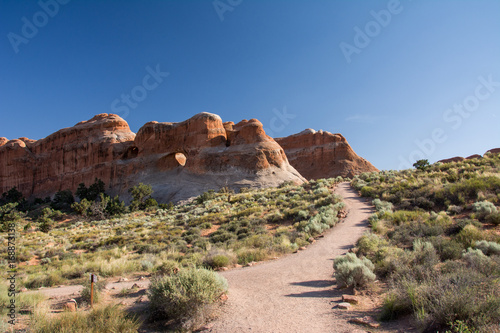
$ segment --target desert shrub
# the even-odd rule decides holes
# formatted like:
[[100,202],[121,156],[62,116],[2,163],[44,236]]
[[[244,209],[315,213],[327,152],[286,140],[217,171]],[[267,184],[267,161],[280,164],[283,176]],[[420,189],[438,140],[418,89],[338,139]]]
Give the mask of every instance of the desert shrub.
[[365,186],[361,188],[361,195],[364,197],[376,197],[376,189],[370,186]]
[[165,260],[158,265],[153,268],[153,275],[156,276],[169,276],[175,274],[177,274],[179,270],[179,264],[177,261],[171,260]]
[[455,224],[451,225],[447,230],[447,234],[452,235],[457,234],[464,229],[467,225],[471,225],[477,228],[481,228],[481,223],[476,220],[468,219],[457,219],[459,220],[455,220]]
[[92,204],[92,202],[91,202],[86,199],[82,199],[80,202],[74,202],[71,206],[72,209],[78,214],[83,216],[87,216],[89,212],[89,210]]
[[223,277],[212,271],[204,269],[183,269],[177,274],[153,279],[148,290],[148,295],[150,302],[151,319],[163,319],[174,320],[175,322],[189,326],[188,329],[192,329],[202,322],[210,309],[210,305],[216,302],[227,290],[227,282]]
[[203,193],[199,196],[196,199],[196,203],[201,204],[207,201],[214,199],[217,195],[217,194],[214,190],[210,190],[208,191]]
[[78,333],[83,332],[92,333],[115,332],[130,333],[137,332],[141,324],[139,320],[132,316],[116,305],[108,305],[101,307],[97,307],[88,312],[67,312],[54,316],[50,316],[47,308],[43,307],[37,307],[31,317],[30,324],[30,331],[41,333],[51,333],[55,332],[66,333]]
[[22,198],[23,198],[23,195],[19,190],[18,191],[16,186],[13,187],[6,192],[2,193],[2,196],[1,201],[4,203],[20,203]]
[[233,233],[226,231],[221,228],[213,233],[209,236],[211,242],[214,243],[224,243],[235,239],[236,237]]
[[500,268],[494,260],[484,254],[481,250],[477,249],[468,248],[467,251],[463,253],[463,258],[467,264],[467,266],[472,268],[477,271],[487,276],[500,272]]
[[449,205],[447,211],[450,215],[454,214],[458,214],[462,212],[463,210],[464,209],[460,206],[454,205]]
[[414,211],[399,210],[389,215],[389,219],[393,224],[398,225],[402,224],[403,223],[411,221],[413,222],[417,221],[418,222],[422,222],[426,220],[429,216],[429,214],[424,212]]
[[17,221],[21,220],[24,214],[18,211],[17,209],[18,203],[7,203],[7,204],[0,206],[0,232],[6,231],[8,229],[7,227],[8,223]]
[[474,329],[478,329],[492,323],[498,323],[500,316],[500,297],[497,284],[493,280],[485,279],[484,275],[471,268],[458,266],[448,271],[432,271],[423,279],[417,280],[408,276],[391,281],[390,286],[391,291],[385,300],[382,315],[382,319],[393,319],[405,314],[412,313],[421,328],[434,331],[447,327],[457,320],[461,320]]
[[115,198],[109,198],[111,199],[107,202],[106,211],[107,215],[110,216],[120,216],[126,213],[127,211],[127,207],[126,207],[124,202],[120,200],[118,196],[113,197]]
[[441,261],[461,259],[462,253],[465,247],[460,243],[452,239],[443,238],[443,237],[438,236],[436,237],[431,237],[429,240],[433,245],[440,257]]
[[375,207],[378,213],[379,212],[383,212],[385,211],[392,212],[393,206],[393,205],[391,202],[383,201],[379,199],[374,199],[372,202],[372,203]]
[[497,225],[497,226],[500,225],[500,212],[494,212],[496,213],[492,213],[487,216],[486,215],[485,221],[492,224]]
[[213,250],[208,253],[205,257],[203,261],[204,266],[208,267],[209,268],[216,269],[224,267],[228,267],[236,261],[235,255],[226,251],[220,250]]
[[339,257],[334,260],[333,267],[335,271],[335,275],[337,282],[340,287],[361,287],[365,286],[371,281],[375,280],[375,274],[373,273],[374,267],[373,263],[367,258],[360,259],[353,253],[349,253],[344,256]]
[[49,232],[53,227],[54,226],[54,222],[51,218],[47,217],[43,217],[39,219],[40,224],[39,225],[40,232],[41,231],[45,233]]
[[80,183],[77,189],[75,194],[82,200],[84,199],[90,202],[90,201],[94,201],[98,199],[100,195],[105,193],[105,183],[101,180],[97,178],[95,178],[95,180],[93,184],[92,184],[87,188],[84,183]]
[[488,201],[481,201],[479,202],[475,202],[473,205],[473,211],[476,212],[475,216],[479,219],[484,221],[486,217],[492,214],[497,213],[497,209],[494,204]]
[[131,187],[128,191],[133,198],[130,204],[130,210],[133,211],[140,209],[145,209],[152,206],[158,206],[156,201],[148,201],[153,193],[152,186],[140,183],[138,185]]
[[266,259],[270,256],[270,254],[267,250],[263,249],[255,248],[242,248],[237,251],[237,258],[238,264],[244,265],[251,262],[262,261]]
[[363,235],[358,241],[357,244],[357,255],[373,258],[376,252],[382,247],[388,246],[387,241],[381,237],[371,233]]
[[59,271],[52,271],[47,273],[43,274],[30,275],[24,284],[26,288],[31,289],[36,289],[42,287],[50,287],[61,284],[65,281],[64,280]]
[[484,239],[484,237],[482,233],[478,228],[471,224],[468,224],[457,234],[456,239],[459,242],[463,244],[465,248],[472,247],[474,247],[475,243],[480,240]]
[[54,197],[51,204],[52,208],[59,210],[69,210],[74,202],[74,198],[72,192],[69,190],[63,190],[57,192]]
[[486,255],[500,255],[500,244],[499,244],[495,242],[491,242],[484,240],[477,242],[475,247],[480,250]]

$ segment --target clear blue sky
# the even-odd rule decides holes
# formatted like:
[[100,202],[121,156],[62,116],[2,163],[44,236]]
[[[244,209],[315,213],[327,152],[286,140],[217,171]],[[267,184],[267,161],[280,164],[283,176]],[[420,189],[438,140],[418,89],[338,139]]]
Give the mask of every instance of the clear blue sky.
[[0,135],[11,139],[24,136],[38,140],[61,128],[71,126],[96,114],[117,112],[126,119],[135,133],[147,121],[181,121],[203,111],[219,114],[224,121],[258,118],[274,137],[286,136],[308,128],[321,129],[344,135],[357,153],[381,169],[397,169],[404,166],[401,161],[427,157],[431,162],[456,155],[466,156],[500,146],[500,0],[440,1],[364,1],[302,0],[140,1],[45,0],[37,1],[0,0]]

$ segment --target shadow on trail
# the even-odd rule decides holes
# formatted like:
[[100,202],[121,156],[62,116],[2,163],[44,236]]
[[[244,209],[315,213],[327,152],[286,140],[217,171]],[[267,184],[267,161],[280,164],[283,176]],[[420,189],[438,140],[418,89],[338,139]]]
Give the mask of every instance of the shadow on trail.
[[333,280],[314,280],[310,281],[298,282],[289,283],[292,285],[308,287],[313,287],[322,288],[331,286],[334,284]]
[[324,298],[330,298],[335,297],[335,294],[333,290],[320,290],[316,291],[312,291],[300,293],[284,295],[287,297],[297,297],[301,298],[305,297]]

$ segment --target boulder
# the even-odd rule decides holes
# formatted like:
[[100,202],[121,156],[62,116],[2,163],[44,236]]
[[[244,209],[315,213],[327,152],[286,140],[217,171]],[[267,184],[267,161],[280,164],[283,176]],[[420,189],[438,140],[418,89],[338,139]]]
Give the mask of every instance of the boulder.
[[346,302],[342,302],[337,305],[337,308],[342,309],[348,310],[351,309],[352,305],[350,303]]
[[76,312],[78,308],[78,304],[77,304],[76,300],[72,299],[67,302],[63,304],[63,310],[65,311],[72,312]]

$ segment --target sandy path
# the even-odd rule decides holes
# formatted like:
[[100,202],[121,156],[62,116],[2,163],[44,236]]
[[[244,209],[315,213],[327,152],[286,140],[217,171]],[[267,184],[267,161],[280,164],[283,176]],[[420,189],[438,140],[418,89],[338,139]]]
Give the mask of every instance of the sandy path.
[[373,212],[369,205],[355,193],[348,183],[340,183],[335,191],[343,197],[349,213],[346,219],[327,232],[324,237],[308,247],[307,250],[273,261],[246,268],[231,270],[221,274],[229,281],[229,299],[222,315],[207,331],[214,332],[350,332],[360,328],[347,323],[345,317],[337,316],[331,300],[340,298],[341,292],[334,288],[332,261],[335,257],[344,253],[353,246],[366,229],[367,225],[366,219]]

